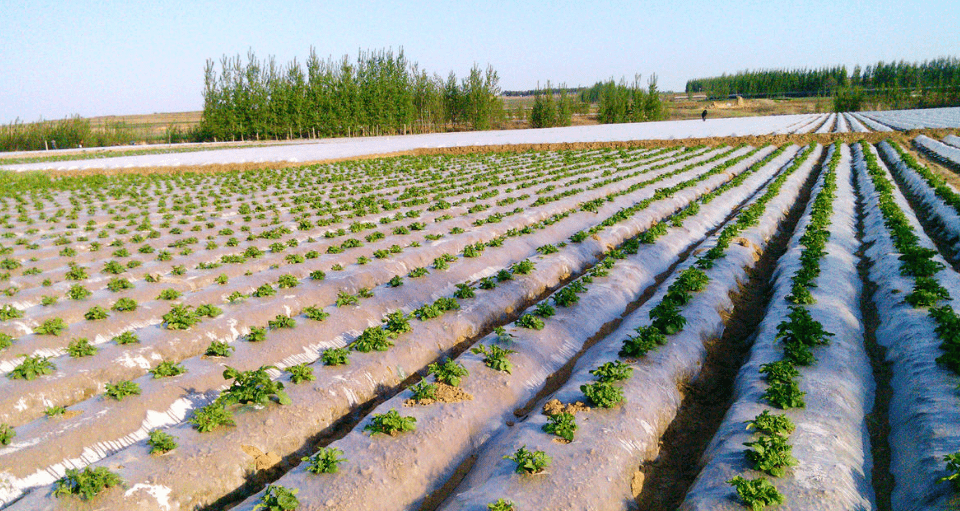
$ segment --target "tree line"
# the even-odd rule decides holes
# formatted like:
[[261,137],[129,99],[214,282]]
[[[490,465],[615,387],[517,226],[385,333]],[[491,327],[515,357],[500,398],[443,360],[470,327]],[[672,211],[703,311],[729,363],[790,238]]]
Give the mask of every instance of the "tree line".
[[203,140],[239,140],[419,133],[451,129],[484,130],[499,126],[505,118],[497,72],[491,66],[481,69],[476,63],[460,81],[452,71],[444,78],[421,69],[418,64],[407,59],[402,49],[395,53],[388,49],[360,52],[355,61],[344,55],[341,59],[320,59],[312,48],[304,67],[295,60],[280,66],[272,56],[262,61],[250,50],[245,61],[239,56],[221,58],[219,73],[213,60],[207,60],[204,73],[203,110],[198,137]]
[[874,100],[879,105],[890,108],[930,107],[960,104],[960,57],[942,57],[917,63],[881,61],[874,65],[855,66],[850,73],[845,65],[815,69],[784,69],[743,71],[730,75],[689,80],[686,84],[686,93],[702,93],[711,98],[726,98],[733,95],[748,96],[784,96],[807,97],[812,96],[839,97],[845,105],[857,107],[864,101]]

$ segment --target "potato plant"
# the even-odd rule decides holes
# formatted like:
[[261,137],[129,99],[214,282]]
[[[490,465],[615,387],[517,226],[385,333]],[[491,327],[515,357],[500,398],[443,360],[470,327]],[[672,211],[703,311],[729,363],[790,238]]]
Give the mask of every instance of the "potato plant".
[[373,415],[371,421],[364,427],[364,431],[371,431],[371,437],[380,434],[386,434],[392,436],[396,436],[401,433],[415,430],[416,417],[401,416],[396,409],[392,409],[385,413]]

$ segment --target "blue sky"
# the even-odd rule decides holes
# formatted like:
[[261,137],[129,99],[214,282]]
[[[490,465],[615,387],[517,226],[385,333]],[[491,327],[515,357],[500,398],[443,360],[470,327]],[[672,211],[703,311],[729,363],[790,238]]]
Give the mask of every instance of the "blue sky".
[[746,69],[815,67],[897,60],[916,61],[960,53],[960,9],[954,0],[915,2],[892,1],[675,1],[482,2],[465,0],[384,2],[228,1],[29,1],[0,0],[0,121],[54,119],[76,113],[88,116],[200,110],[204,61],[254,50],[260,58],[274,54],[279,62],[305,59],[312,45],[321,56],[356,56],[358,49],[404,48],[407,57],[428,71],[446,75],[451,69],[461,77],[474,62],[496,68],[504,90],[534,88],[538,81],[584,86],[611,77],[658,74],[661,90],[682,90],[687,79]]

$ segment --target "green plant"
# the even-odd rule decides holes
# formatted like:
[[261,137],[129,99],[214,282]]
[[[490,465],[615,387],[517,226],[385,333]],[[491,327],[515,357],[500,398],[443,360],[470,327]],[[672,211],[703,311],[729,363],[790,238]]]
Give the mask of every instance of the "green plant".
[[51,374],[56,368],[52,362],[50,362],[48,357],[21,355],[25,359],[7,374],[9,379],[19,379],[32,380],[40,376]]
[[428,374],[433,374],[438,382],[453,386],[459,386],[463,377],[468,376],[469,372],[463,365],[449,358],[447,358],[442,364],[432,363],[428,365]]
[[[514,264],[511,268],[514,274],[527,275],[535,269],[535,263],[527,259]],[[499,280],[499,273],[498,278]]]
[[672,335],[682,330],[686,323],[686,319],[680,315],[677,305],[674,301],[665,299],[651,309],[649,316],[652,321],[652,326],[667,335]]
[[402,277],[398,275],[391,278],[388,282],[388,286],[393,287],[398,287],[404,284],[403,283]]
[[87,338],[79,338],[70,342],[67,347],[67,351],[68,355],[75,358],[79,358],[93,355],[97,352],[97,348],[91,344]]
[[141,390],[138,384],[131,381],[120,381],[115,384],[106,384],[106,388],[105,392],[106,396],[111,397],[119,401],[129,395],[137,395],[141,394]]
[[950,473],[946,476],[938,479],[938,482],[951,482],[955,490],[960,490],[960,452],[956,453],[945,455],[943,459],[946,463],[946,468]]
[[623,402],[624,398],[622,389],[613,385],[611,382],[601,381],[590,384],[581,385],[580,389],[590,401],[597,406],[603,408],[610,408]]
[[267,297],[276,295],[276,290],[269,284],[263,284],[254,291],[250,296],[257,297]]
[[785,473],[787,467],[796,465],[797,461],[791,454],[792,448],[786,437],[778,435],[769,436],[765,435],[754,441],[743,444],[751,449],[746,450],[746,457],[753,465],[753,469],[765,472],[773,477],[782,477]]
[[411,312],[412,315],[421,321],[425,321],[431,319],[439,317],[443,314],[443,310],[435,304],[425,304]]
[[33,332],[40,335],[51,335],[58,336],[63,331],[67,329],[68,325],[60,318],[53,318],[43,321]]
[[777,381],[769,382],[769,386],[763,395],[763,398],[773,405],[781,409],[796,408],[801,408],[805,407],[804,397],[805,393],[800,390],[798,384],[793,380]]
[[251,403],[261,405],[267,404],[270,396],[275,396],[280,405],[286,405],[292,403],[289,397],[284,391],[284,386],[281,382],[272,380],[267,372],[268,369],[276,369],[276,366],[262,366],[255,370],[239,371],[231,367],[227,366],[223,373],[224,379],[233,379],[231,386],[220,394],[217,400],[225,406],[233,404],[246,404]]
[[321,360],[324,365],[333,366],[345,365],[349,364],[349,357],[348,359],[349,351],[345,348],[328,348],[322,352]]
[[173,330],[185,330],[200,322],[200,317],[192,307],[185,305],[179,304],[173,306],[170,311],[162,316],[165,323],[166,329]]
[[339,469],[339,464],[348,460],[345,458],[341,458],[343,451],[334,447],[324,447],[312,456],[301,458],[301,461],[308,462],[307,471],[315,474],[328,473],[337,473]]
[[278,278],[278,287],[283,288],[291,288],[295,287],[299,285],[299,280],[294,275],[286,274],[282,275]]
[[51,406],[44,410],[45,415],[48,417],[53,417],[63,415],[66,411],[65,406]]
[[475,297],[475,291],[467,284],[461,283],[456,285],[457,289],[454,293],[454,297],[458,299],[467,299]]
[[403,312],[398,310],[390,313],[382,320],[385,329],[389,337],[394,338],[398,337],[401,334],[409,332],[412,330],[408,317],[403,314]]
[[160,379],[158,378],[177,376],[186,372],[186,368],[181,365],[171,361],[161,361],[155,368],[148,371],[153,375],[154,379]]
[[57,497],[68,495],[78,495],[84,500],[89,500],[105,489],[121,484],[122,480],[119,475],[115,474],[105,467],[86,467],[82,471],[77,469],[67,469],[65,476],[57,480],[53,494]]
[[417,267],[410,271],[409,277],[416,278],[424,276],[430,273],[425,267]]
[[506,349],[496,345],[480,345],[471,349],[471,353],[484,355],[483,361],[486,366],[497,371],[511,373],[512,365],[508,358],[509,355],[516,352],[516,350]]
[[537,330],[541,330],[545,327],[545,323],[543,319],[532,314],[525,314],[516,320],[516,325],[525,328]]
[[83,286],[79,284],[75,284],[71,286],[67,293],[68,297],[73,300],[81,300],[85,298],[90,296],[92,293]]
[[56,296],[46,295],[41,297],[41,305],[44,306],[49,306],[54,305],[56,304],[58,299]]
[[554,303],[558,306],[563,307],[569,307],[578,303],[579,297],[575,290],[568,286],[556,292],[553,296]]
[[288,489],[282,486],[270,484],[266,488],[265,492],[261,497],[259,502],[254,506],[253,511],[263,508],[267,511],[286,511],[296,509],[300,504],[296,496],[299,490],[295,488],[293,489]]
[[211,431],[216,428],[223,425],[234,425],[232,413],[218,400],[205,406],[196,412],[189,422],[196,426],[197,430],[202,433]]
[[540,302],[535,308],[533,314],[543,318],[548,318],[554,316],[556,313],[556,309],[545,302]]
[[509,271],[505,269],[501,269],[495,276],[498,283],[499,282],[509,281],[513,280],[513,274]]
[[156,429],[149,432],[148,445],[151,447],[150,454],[162,454],[177,448],[176,437],[173,436],[158,429]]
[[409,387],[413,395],[413,399],[419,402],[429,399],[436,399],[436,394],[437,386],[424,380],[420,380],[419,382]]
[[321,307],[312,306],[308,306],[303,309],[302,313],[309,319],[317,321],[322,321],[328,317],[329,313],[325,312]]
[[500,497],[497,501],[487,504],[488,511],[516,511],[514,503]]
[[94,306],[84,314],[85,319],[91,321],[101,320],[106,319],[109,315],[108,311],[100,306]]
[[773,415],[768,410],[764,410],[761,414],[757,415],[753,420],[748,422],[746,427],[748,430],[752,429],[767,435],[780,436],[786,437],[794,431],[795,427],[791,420],[786,415]]
[[16,435],[16,432],[13,427],[3,422],[0,426],[0,445],[9,445],[12,440]]
[[310,273],[310,276],[311,280],[315,280],[320,281],[325,279],[325,275],[327,274],[321,270],[315,270]]
[[173,300],[177,299],[181,296],[180,292],[176,290],[171,288],[167,288],[162,290],[156,299],[165,300]]
[[125,331],[112,339],[119,345],[124,345],[128,344],[139,343],[140,341],[139,339],[133,331]]
[[637,335],[629,336],[624,342],[618,356],[625,357],[638,358],[646,355],[649,351],[666,344],[667,340],[666,336],[658,329],[652,326],[642,326],[635,329]]
[[354,350],[366,353],[372,351],[385,351],[391,347],[393,343],[387,331],[377,325],[366,329],[348,346]]
[[131,289],[135,286],[128,280],[123,278],[112,278],[107,284],[108,289],[113,292],[118,292],[122,290]]
[[218,316],[223,313],[221,309],[211,304],[203,304],[198,306],[195,310],[195,314],[199,317],[208,317],[212,318]]
[[734,486],[741,501],[752,509],[752,511],[761,511],[767,506],[782,504],[785,500],[783,495],[766,479],[762,477],[751,480],[747,480],[741,476],[737,476],[727,482]]
[[488,290],[496,288],[497,282],[491,277],[485,277],[480,280],[478,287],[484,290]]
[[403,432],[415,430],[416,417],[402,417],[396,409],[392,409],[385,413],[373,415],[371,422],[364,427],[364,431],[370,430],[372,437],[379,433],[395,436]]
[[600,382],[611,382],[629,379],[634,369],[621,361],[617,360],[605,363],[595,369],[590,371]]
[[336,306],[340,307],[348,305],[359,305],[359,297],[349,294],[343,291],[338,291],[338,295],[336,301]]
[[294,328],[297,322],[292,318],[288,316],[284,315],[277,315],[274,320],[268,321],[268,327],[271,329]]
[[313,381],[317,378],[313,374],[313,368],[308,366],[306,363],[302,363],[290,366],[285,370],[291,374],[291,381],[295,384],[299,384],[305,381]]
[[221,357],[229,357],[235,348],[226,342],[224,341],[219,341],[213,340],[204,353],[206,356]]
[[549,465],[552,459],[542,451],[528,451],[524,445],[520,448],[512,455],[503,456],[503,459],[510,459],[516,463],[515,472],[519,474],[535,474],[543,472]]
[[120,312],[135,311],[138,305],[135,299],[124,297],[117,300],[111,308],[112,310]]
[[220,285],[224,285],[228,283],[229,279],[229,277],[225,274],[220,274],[215,280],[216,283]]
[[564,439],[568,442],[572,442],[574,438],[574,434],[578,429],[574,415],[566,412],[561,412],[550,416],[547,423],[543,427],[543,431],[556,435]]

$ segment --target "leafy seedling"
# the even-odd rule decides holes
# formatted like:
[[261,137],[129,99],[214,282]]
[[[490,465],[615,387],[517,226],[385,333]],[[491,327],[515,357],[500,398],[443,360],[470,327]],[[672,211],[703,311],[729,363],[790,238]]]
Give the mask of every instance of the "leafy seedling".
[[299,384],[306,381],[314,381],[316,378],[313,373],[313,368],[304,363],[291,366],[285,370],[291,374],[291,381],[295,384]]
[[348,460],[345,458],[341,458],[343,451],[334,447],[324,447],[312,456],[302,458],[300,460],[308,463],[306,470],[314,474],[335,473],[339,472],[339,464]]
[[581,385],[580,389],[590,401],[597,406],[603,408],[610,408],[616,406],[624,401],[623,392],[620,388],[615,386],[610,382],[601,381],[590,384]]
[[574,438],[574,434],[578,429],[574,415],[566,412],[561,412],[550,416],[547,423],[543,425],[543,430],[548,433],[554,434],[564,439],[568,442],[572,442]]
[[262,366],[256,370],[240,371],[228,366],[223,372],[224,379],[233,379],[231,386],[221,394],[217,400],[225,406],[236,404],[251,404],[264,405],[268,403],[270,396],[275,396],[280,405],[286,405],[292,402],[289,397],[284,391],[283,383],[271,379],[266,370],[277,368],[273,366]]
[[154,375],[154,379],[159,379],[159,378],[176,376],[186,372],[186,368],[183,366],[172,361],[161,361],[156,368],[152,369],[149,372]]
[[296,509],[300,504],[296,496],[299,490],[295,488],[293,489],[288,489],[282,486],[270,484],[266,488],[265,492],[261,497],[259,502],[254,506],[253,511],[263,508],[267,511],[287,511]]
[[391,409],[386,413],[373,415],[371,422],[364,427],[364,431],[370,430],[373,437],[379,433],[395,436],[403,432],[415,430],[416,417],[402,417],[396,409]]
[[54,492],[55,497],[74,495],[80,496],[81,500],[89,500],[105,489],[121,484],[122,480],[119,475],[115,474],[105,467],[87,467],[82,470],[74,469],[67,469],[65,476],[56,481]]
[[462,378],[469,375],[468,370],[461,364],[449,358],[447,358],[442,364],[432,363],[428,365],[428,373],[434,375],[437,381],[456,387],[461,383]]
[[323,351],[321,358],[323,365],[332,366],[346,365],[350,363],[348,358],[349,352],[346,348],[330,348]]
[[543,451],[528,451],[524,445],[520,448],[512,455],[503,456],[503,459],[510,459],[516,463],[515,472],[519,474],[535,474],[542,473],[549,465],[552,459]]
[[8,378],[13,379],[18,379],[33,380],[39,376],[51,374],[56,368],[53,363],[49,361],[49,357],[33,356],[23,355],[24,360],[8,373]]
[[506,349],[496,345],[481,345],[471,349],[471,353],[484,355],[483,361],[486,366],[497,371],[511,373],[512,365],[508,358],[509,354],[516,353],[516,350]]
[[783,495],[766,479],[762,477],[751,480],[746,479],[741,476],[737,476],[727,482],[735,487],[738,496],[744,504],[750,507],[752,511],[761,511],[767,506],[775,506],[783,503],[785,499]]
[[605,363],[595,369],[590,371],[600,382],[612,382],[626,380],[632,376],[633,368],[618,360]]
[[114,399],[120,401],[125,397],[129,395],[137,395],[141,394],[141,389],[137,383],[130,381],[120,381],[115,384],[106,384],[105,395]]
[[176,438],[172,435],[164,432],[156,428],[149,433],[148,445],[151,447],[150,454],[163,454],[177,448]]

